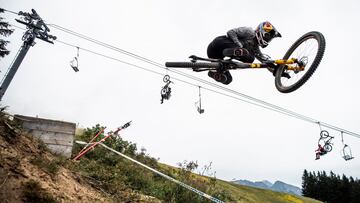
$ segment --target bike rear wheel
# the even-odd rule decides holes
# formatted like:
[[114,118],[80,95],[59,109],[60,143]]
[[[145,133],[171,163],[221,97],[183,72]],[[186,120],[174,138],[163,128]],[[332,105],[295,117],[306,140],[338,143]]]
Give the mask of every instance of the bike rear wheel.
[[187,68],[206,68],[215,69],[220,68],[221,64],[217,62],[206,63],[202,62],[166,62],[165,65],[166,67],[170,67]]
[[[283,93],[289,93],[296,90],[304,84],[313,74],[320,63],[324,54],[326,44],[324,36],[319,32],[313,31],[305,34],[296,41],[289,49],[286,53],[283,59],[296,58],[296,59],[305,63],[305,70],[299,71],[287,70],[285,65],[280,66],[276,72],[275,81],[275,85],[278,90]],[[282,77],[284,72],[288,73],[291,77],[290,78]]]

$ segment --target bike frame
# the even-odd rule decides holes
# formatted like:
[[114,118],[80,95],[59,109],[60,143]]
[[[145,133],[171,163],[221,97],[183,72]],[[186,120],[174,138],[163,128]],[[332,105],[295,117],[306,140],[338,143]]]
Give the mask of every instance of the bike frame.
[[335,138],[331,136],[327,137],[329,138],[324,142],[324,145],[329,144],[333,145],[332,144],[334,143],[330,142]]
[[[218,59],[204,58],[193,55],[191,57],[190,55],[191,61],[192,63],[196,63],[198,61],[207,61],[213,63],[219,63],[219,67],[224,70],[239,69],[263,68],[271,68],[269,64],[286,65],[286,69],[288,70],[299,71],[303,71],[305,66],[305,65],[298,61],[298,60],[294,58],[283,60],[285,59],[271,60],[270,60],[265,63],[246,63],[234,61],[230,59],[222,60],[224,59]],[[219,68],[211,67],[205,67],[203,68],[193,68],[192,67],[193,71],[198,72],[212,70],[216,70]],[[295,64],[294,67],[290,65]]]

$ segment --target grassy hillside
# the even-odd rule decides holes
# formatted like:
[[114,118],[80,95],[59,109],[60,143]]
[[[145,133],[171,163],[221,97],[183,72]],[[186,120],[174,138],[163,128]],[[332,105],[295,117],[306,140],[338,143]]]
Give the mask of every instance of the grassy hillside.
[[[156,203],[160,202],[173,203],[177,202],[186,203],[205,203],[210,201],[201,197],[190,191],[162,177],[111,152],[100,146],[91,151],[79,161],[68,160],[48,152],[45,145],[29,136],[21,134],[19,126],[6,116],[0,113],[0,199],[6,202],[130,202],[149,202]],[[153,168],[212,196],[227,202],[318,202],[318,201],[272,191],[238,185],[210,177],[203,176],[193,173],[198,167],[195,162],[185,162],[179,167],[174,167],[162,164],[147,154],[145,149],[137,150],[136,144],[120,139],[122,138],[106,140],[105,144]],[[96,127],[80,130],[75,139],[87,141],[102,127],[98,125]],[[74,155],[83,147],[74,145]]]
[[[230,198],[228,198],[227,202],[240,203],[259,203],[257,202],[265,203],[267,202],[270,203],[319,203],[321,202],[313,199],[300,196],[263,189],[253,187],[245,186],[222,180],[218,179],[216,181],[216,187],[221,188],[226,194]],[[169,166],[165,164],[159,163],[161,167],[166,171],[171,169],[174,171],[178,171],[182,169],[180,169],[175,167]],[[192,174],[192,179],[205,180],[211,179],[210,177],[202,176],[196,174]],[[172,173],[178,173],[174,172]]]
[[234,202],[259,202],[266,203],[264,202],[275,203],[287,202],[298,203],[317,203],[321,202],[310,198],[309,198],[277,192],[274,191],[257,188],[245,186],[225,181],[219,180],[217,181],[220,187],[224,188],[224,190],[228,191],[235,200]]
[[[160,163],[146,154],[146,150],[142,148],[141,152],[137,152],[136,144],[130,143],[119,138],[120,139],[107,141],[106,144],[119,151],[170,176],[223,201],[228,202],[292,202],[296,203],[305,202],[314,203],[319,201],[294,195],[256,188],[243,186],[214,178],[203,176],[193,173],[198,167],[196,162],[185,162],[179,167],[174,167]],[[94,172],[97,179],[105,179],[114,181],[114,183],[121,184],[134,190],[137,190],[144,194],[156,197],[164,202],[211,202],[208,200],[200,197],[194,193],[183,188],[175,184],[152,172],[111,153],[101,147],[99,147],[85,157],[81,162],[81,167],[78,167],[79,172],[94,177]],[[84,130],[82,134],[78,135],[78,139],[85,140],[90,140],[90,137],[97,132],[101,128],[99,125],[93,128]],[[87,165],[94,161],[98,162],[96,167],[101,167],[92,171],[89,171]],[[109,163],[109,167],[105,170],[101,168]],[[106,171],[102,175],[98,171]]]
[[22,202],[33,203],[84,202],[127,202],[131,203],[148,202],[158,203],[160,201],[155,198],[143,195],[129,188],[117,191],[118,196],[116,199],[100,187],[96,187],[100,184],[93,177],[87,177],[74,170],[78,163],[66,159],[48,151],[45,144],[29,135],[21,133],[21,126],[0,110],[0,202],[9,203],[18,203]]

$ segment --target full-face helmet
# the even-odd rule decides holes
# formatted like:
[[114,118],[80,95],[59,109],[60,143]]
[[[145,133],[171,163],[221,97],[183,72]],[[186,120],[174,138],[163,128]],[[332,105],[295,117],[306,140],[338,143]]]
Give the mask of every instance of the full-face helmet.
[[265,48],[272,39],[277,37],[281,37],[281,35],[270,22],[266,21],[261,23],[256,27],[255,34],[259,45],[263,48]]

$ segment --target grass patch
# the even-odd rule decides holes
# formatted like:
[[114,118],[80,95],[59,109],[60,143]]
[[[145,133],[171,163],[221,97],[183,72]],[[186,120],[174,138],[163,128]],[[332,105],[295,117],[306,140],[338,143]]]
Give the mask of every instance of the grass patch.
[[57,203],[60,202],[49,193],[45,191],[45,190],[41,188],[40,183],[34,180],[31,180],[23,184],[23,197],[25,202],[32,203]]
[[37,146],[40,151],[40,153],[44,153],[44,152],[48,151],[48,149],[45,143],[40,139],[38,139],[38,145]]
[[36,157],[30,161],[31,163],[37,166],[47,173],[52,176],[56,175],[60,168],[60,167],[64,162],[64,160],[60,158],[55,159],[51,161],[46,159],[42,157]]
[[[193,192],[186,189],[170,181],[111,152],[100,146],[92,150],[80,159],[80,161],[70,165],[73,171],[91,180],[93,186],[102,190],[111,195],[115,202],[124,202],[119,192],[125,188],[131,189],[146,195],[153,196],[164,202],[175,203],[191,202],[192,203],[210,203],[211,201],[197,195]],[[256,188],[243,186],[213,178],[193,173],[199,170],[197,162],[191,161],[186,161],[179,163],[179,167],[174,167],[159,163],[158,160],[151,157],[146,154],[146,149],[137,150],[136,144],[125,141],[120,137],[115,139],[109,139],[104,142],[106,145],[131,157],[159,171],[212,196],[225,202],[237,203],[256,202],[269,202],[280,203],[291,202],[318,203],[318,201],[292,195]],[[95,127],[84,130],[83,134],[78,134],[76,138],[78,140],[88,141],[104,127],[97,125]],[[211,163],[203,169],[201,174],[216,174],[210,170]],[[72,151],[76,154],[84,147],[76,144]],[[106,135],[100,135],[97,141]]]
[[[210,200],[203,198],[188,190],[154,173],[115,154],[100,146],[99,146],[82,157],[77,164],[71,165],[72,170],[86,177],[89,177],[95,187],[100,188],[107,193],[110,194],[115,202],[124,202],[119,191],[123,190],[127,188],[133,191],[137,191],[143,194],[155,197],[164,202],[175,203],[185,202],[198,203],[210,203]],[[230,202],[232,199],[229,194],[217,187],[215,183],[217,179],[211,180],[200,177],[195,178],[191,171],[195,170],[198,166],[196,162],[184,162],[182,169],[164,168],[159,165],[158,160],[148,155],[143,147],[139,152],[135,143],[128,142],[120,137],[106,140],[104,143],[108,146],[129,156],[151,167],[179,180],[212,196]],[[83,133],[76,136],[76,140],[83,140],[88,141],[102,129],[101,125],[97,125],[92,128],[85,129]],[[84,147],[76,144],[72,151],[76,154]],[[96,141],[103,138],[106,135],[100,135]]]

